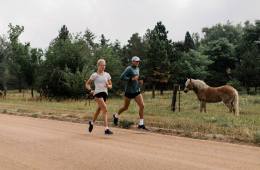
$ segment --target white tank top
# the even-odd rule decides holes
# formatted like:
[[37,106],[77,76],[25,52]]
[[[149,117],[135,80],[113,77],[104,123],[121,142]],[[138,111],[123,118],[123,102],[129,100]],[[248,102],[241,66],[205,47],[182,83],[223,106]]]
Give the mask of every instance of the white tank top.
[[108,94],[108,90],[106,86],[106,83],[108,83],[108,80],[111,80],[111,77],[109,73],[105,72],[101,75],[96,72],[94,73],[90,76],[90,78],[93,82],[94,81],[95,88],[94,95],[101,92],[106,92],[104,93]]

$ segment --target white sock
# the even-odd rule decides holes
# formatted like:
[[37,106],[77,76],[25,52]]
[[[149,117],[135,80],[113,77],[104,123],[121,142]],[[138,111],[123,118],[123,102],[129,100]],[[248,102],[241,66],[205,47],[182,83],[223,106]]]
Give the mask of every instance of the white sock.
[[108,125],[106,128],[105,126],[105,130],[109,129]]
[[92,119],[90,122],[93,126],[94,124],[93,120]]
[[140,119],[139,124],[140,125],[144,125],[144,119]]
[[117,113],[115,113],[115,117],[118,118],[119,118],[119,114]]

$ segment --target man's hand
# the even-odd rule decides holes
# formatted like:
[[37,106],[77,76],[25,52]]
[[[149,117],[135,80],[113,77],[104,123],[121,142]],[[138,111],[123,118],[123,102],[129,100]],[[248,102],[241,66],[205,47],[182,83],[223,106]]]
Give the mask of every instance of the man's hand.
[[139,84],[142,85],[143,85],[144,81],[143,80],[139,80]]
[[133,79],[131,80],[135,80],[138,81],[139,77],[140,76],[135,76],[131,78]]

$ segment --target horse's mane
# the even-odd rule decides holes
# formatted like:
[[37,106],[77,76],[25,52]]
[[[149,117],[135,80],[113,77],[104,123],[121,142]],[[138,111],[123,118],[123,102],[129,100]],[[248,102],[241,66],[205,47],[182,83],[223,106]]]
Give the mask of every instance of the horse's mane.
[[192,82],[195,87],[199,89],[208,88],[209,87],[204,81],[197,79],[191,79]]

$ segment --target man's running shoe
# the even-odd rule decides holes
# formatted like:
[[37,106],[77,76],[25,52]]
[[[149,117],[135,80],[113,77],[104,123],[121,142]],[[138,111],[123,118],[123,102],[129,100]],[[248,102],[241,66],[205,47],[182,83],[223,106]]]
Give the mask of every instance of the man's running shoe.
[[118,124],[119,118],[116,117],[114,113],[113,116],[113,122],[116,127]]
[[112,135],[113,133],[110,129],[106,129],[104,133],[106,134],[104,135]]
[[93,125],[91,121],[89,121],[89,132],[91,133],[93,129]]
[[149,131],[150,130],[146,128],[145,125],[138,125],[138,129],[141,129]]

